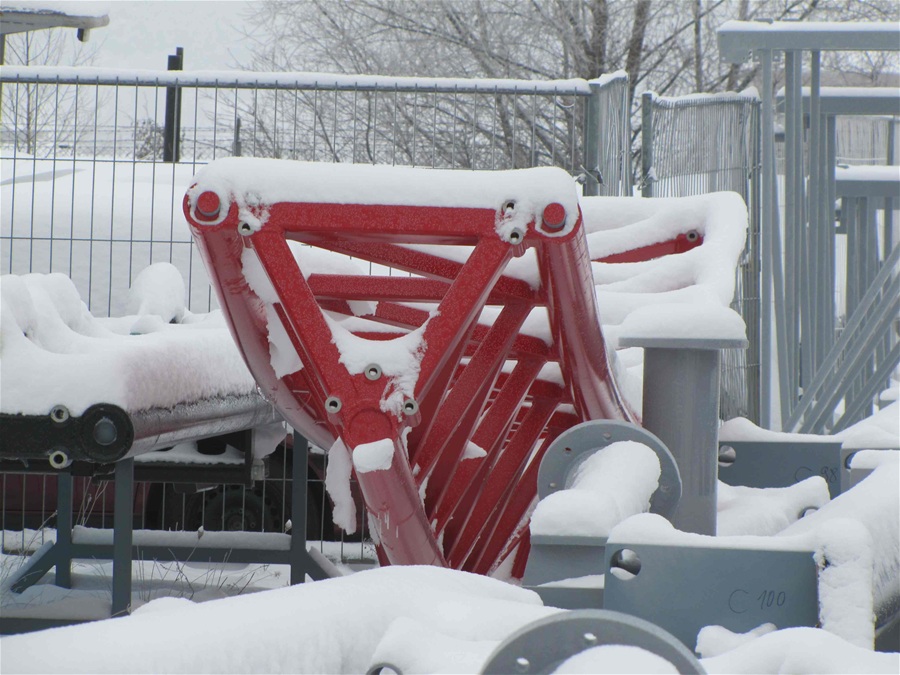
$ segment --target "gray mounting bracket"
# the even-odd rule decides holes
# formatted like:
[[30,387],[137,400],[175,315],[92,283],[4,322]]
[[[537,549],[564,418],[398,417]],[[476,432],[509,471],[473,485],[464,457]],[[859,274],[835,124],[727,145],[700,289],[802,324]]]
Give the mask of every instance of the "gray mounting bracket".
[[604,607],[646,619],[667,630],[689,647],[694,648],[699,630],[707,625],[719,625],[735,632],[746,632],[764,623],[774,623],[779,629],[797,626],[816,626],[818,622],[818,591],[817,567],[811,551],[661,545],[629,542],[621,540],[606,544]]
[[489,657],[482,671],[484,675],[519,673],[552,673],[567,659],[591,648],[607,645],[621,645],[637,647],[653,653],[671,663],[681,674],[702,674],[706,672],[696,657],[673,636],[652,623],[636,617],[612,611],[587,609],[564,612],[544,618],[525,626],[503,641]]
[[826,479],[832,500],[849,487],[849,470],[846,466],[848,459],[857,450],[843,450],[840,441],[803,442],[781,441],[725,441],[719,440],[719,479],[728,485],[762,488],[788,487],[812,476],[818,475]]

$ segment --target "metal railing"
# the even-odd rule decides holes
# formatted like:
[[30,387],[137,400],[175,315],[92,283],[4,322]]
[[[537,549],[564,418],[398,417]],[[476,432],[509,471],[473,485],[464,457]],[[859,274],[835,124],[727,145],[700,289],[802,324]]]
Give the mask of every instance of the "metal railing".
[[[0,225],[3,273],[62,272],[69,275],[94,314],[123,314],[127,304],[127,291],[136,274],[149,263],[164,261],[176,264],[187,281],[189,310],[206,311],[215,304],[181,212],[181,198],[197,167],[215,158],[234,155],[287,158],[312,161],[377,163],[460,169],[509,169],[553,164],[565,168],[584,182],[585,194],[625,194],[629,193],[627,77],[623,72],[594,81],[457,80],[293,73],[195,72],[118,72],[89,68],[5,67],[1,75],[3,110],[0,140],[3,198]],[[165,163],[165,96],[175,90],[181,106],[177,163]]]
[[724,419],[741,416],[758,422],[760,397],[759,288],[759,121],[760,99],[754,94],[693,95],[682,97],[661,97],[649,92],[642,95],[641,195],[645,197],[674,197],[695,195],[718,191],[734,191],[741,195],[747,205],[750,218],[746,245],[736,275],[735,294],[732,307],[742,315],[748,328],[748,350],[725,350],[722,359],[722,392],[719,415]]

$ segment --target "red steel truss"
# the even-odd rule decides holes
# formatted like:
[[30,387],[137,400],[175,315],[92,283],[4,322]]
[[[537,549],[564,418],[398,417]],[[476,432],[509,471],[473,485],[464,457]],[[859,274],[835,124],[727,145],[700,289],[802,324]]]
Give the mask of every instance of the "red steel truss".
[[[580,211],[567,232],[566,194],[539,207],[526,229],[500,234],[504,205],[488,208],[341,203],[281,202],[268,204],[262,227],[243,222],[235,195],[192,189],[185,198],[184,210],[239,348],[262,391],[290,423],[317,444],[352,455],[359,446],[388,439],[394,448],[388,467],[355,472],[382,563],[435,564],[489,574],[522,542],[513,568],[521,570],[527,550],[527,517],[536,498],[537,470],[545,449],[560,432],[584,420],[602,418],[638,421],[617,390],[598,317],[594,283]],[[332,315],[352,316],[351,302],[370,301],[375,309],[354,323],[353,337],[378,344],[418,330],[418,374],[413,385],[382,373],[376,361],[358,373],[344,365]],[[288,244],[288,239],[410,273],[408,277],[313,273],[301,269]],[[271,362],[270,339],[272,310],[303,367],[278,378]],[[671,241],[617,255],[614,262],[642,260],[698,246],[696,232]],[[509,262],[533,249],[540,281],[538,288],[505,272]],[[261,297],[248,281],[244,264],[247,254],[255,255],[275,297]],[[535,308],[545,308],[550,341],[521,330]],[[462,263],[440,253],[445,246],[471,247]]]

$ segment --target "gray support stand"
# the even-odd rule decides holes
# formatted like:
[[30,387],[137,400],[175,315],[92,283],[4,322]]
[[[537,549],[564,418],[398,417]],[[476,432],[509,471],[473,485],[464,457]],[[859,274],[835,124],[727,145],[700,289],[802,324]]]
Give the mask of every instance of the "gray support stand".
[[716,535],[718,447],[717,442],[720,372],[720,350],[727,348],[746,348],[746,339],[641,338],[623,337],[620,341],[621,347],[644,347],[643,426],[662,441],[674,457],[679,469],[682,483],[682,495],[670,521],[679,530],[710,535]]
[[290,585],[304,583],[306,575],[316,581],[338,576],[342,573],[317,550],[309,551],[307,547],[306,531],[307,513],[307,492],[308,440],[296,431],[293,436],[292,485],[291,491],[292,501],[291,518],[292,524],[289,556],[290,562]]
[[292,522],[290,552],[290,584],[304,583],[306,574],[307,546],[306,532],[307,512],[307,482],[308,440],[299,433],[293,433],[292,482],[292,503],[291,516]]
[[55,569],[55,585],[65,588],[71,588],[71,561],[73,518],[73,478],[70,472],[60,472],[57,476],[57,538],[55,546],[57,550],[57,555]]
[[113,569],[112,608],[111,615],[115,617],[130,614],[131,602],[132,553],[133,527],[134,465],[134,459],[125,459],[116,463],[115,472]]

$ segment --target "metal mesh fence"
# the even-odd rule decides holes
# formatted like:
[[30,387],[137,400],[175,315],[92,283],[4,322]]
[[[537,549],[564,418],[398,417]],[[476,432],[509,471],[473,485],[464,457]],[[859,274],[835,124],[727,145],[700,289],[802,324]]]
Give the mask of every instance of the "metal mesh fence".
[[[131,73],[69,68],[9,67],[1,74],[3,115],[0,142],[3,204],[0,219],[1,270],[8,273],[62,272],[70,276],[94,315],[124,313],[128,288],[138,272],[152,262],[170,261],[181,270],[188,287],[188,308],[206,312],[215,302],[180,209],[182,196],[198,166],[218,157],[237,155],[333,162],[358,162],[458,169],[506,169],[555,164],[592,182],[587,165],[603,173],[603,194],[627,194],[629,180],[622,161],[627,153],[627,79],[624,75],[593,83],[577,80],[538,82],[506,80],[454,80],[248,73]],[[618,125],[613,133],[593,131],[590,159],[585,159],[585,124],[591,107],[591,124]],[[178,133],[166,135],[166,110],[172,100],[179,100]]]
[[720,415],[724,419],[740,416],[759,422],[759,297],[759,122],[760,100],[754,95],[696,95],[674,98],[660,97],[648,92],[642,98],[642,170],[641,193],[647,197],[670,197],[695,195],[718,191],[735,191],[745,199],[750,216],[747,241],[736,275],[735,294],[732,307],[742,315],[748,328],[749,348],[745,350],[726,350],[722,359],[722,392]]

